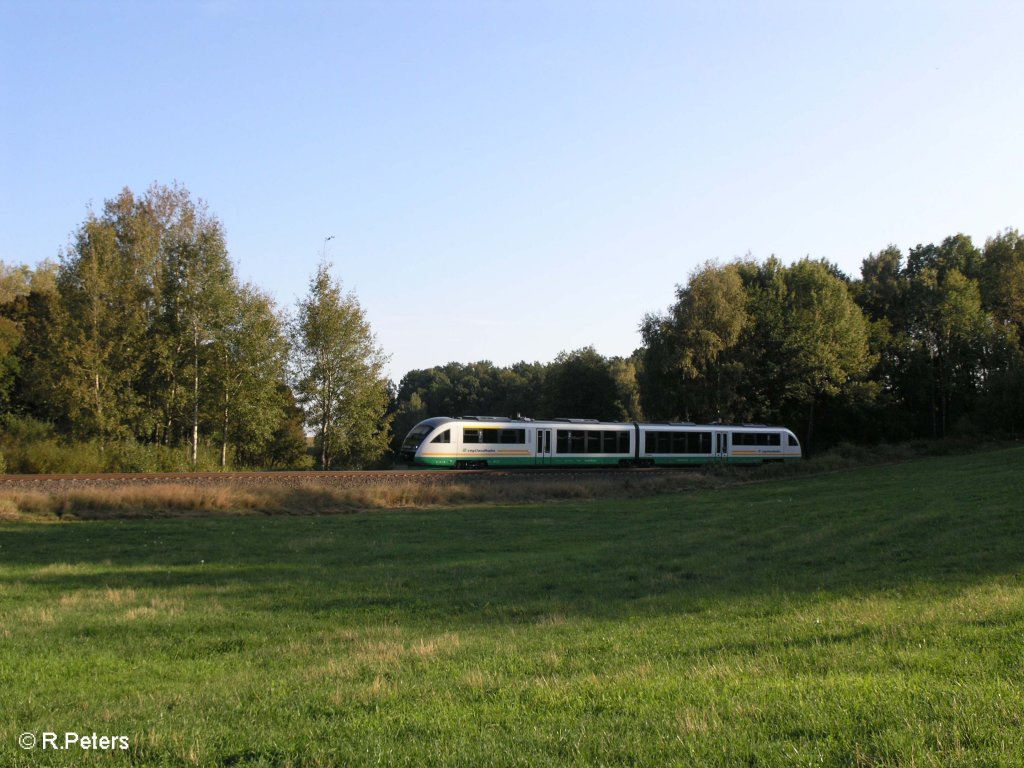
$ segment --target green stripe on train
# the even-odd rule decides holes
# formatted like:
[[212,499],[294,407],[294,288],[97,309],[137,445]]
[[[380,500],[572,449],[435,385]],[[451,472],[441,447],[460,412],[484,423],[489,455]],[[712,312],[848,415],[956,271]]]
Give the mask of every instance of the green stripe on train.
[[[457,462],[486,462],[488,467],[528,467],[615,466],[619,466],[622,461],[631,461],[630,457],[553,457],[547,458],[529,457],[507,457],[480,455],[468,455],[464,457],[437,457],[421,456],[416,459],[416,463],[432,467],[455,467]],[[725,457],[719,458],[712,456],[647,456],[644,460],[653,461],[656,466],[690,466],[721,462],[732,464],[759,464],[766,460],[799,461],[799,457]]]

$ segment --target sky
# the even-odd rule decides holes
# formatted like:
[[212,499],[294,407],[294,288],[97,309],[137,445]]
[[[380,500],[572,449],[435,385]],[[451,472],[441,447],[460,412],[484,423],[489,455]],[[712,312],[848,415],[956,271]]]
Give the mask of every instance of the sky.
[[333,263],[333,275],[359,298],[396,382],[408,371],[456,361],[551,361],[561,352],[592,346],[605,356],[628,355],[642,343],[637,330],[646,313],[665,311],[692,271],[708,260],[825,258],[856,278],[863,258],[893,244],[905,250],[963,232],[980,244],[1008,228],[1024,229],[1024,50],[1020,45],[1024,2],[831,2],[428,0],[246,2],[242,0],[0,0],[0,261],[10,264],[56,259],[87,216],[124,189],[181,183],[223,223],[239,277],[269,291],[283,308],[294,308],[322,258]]

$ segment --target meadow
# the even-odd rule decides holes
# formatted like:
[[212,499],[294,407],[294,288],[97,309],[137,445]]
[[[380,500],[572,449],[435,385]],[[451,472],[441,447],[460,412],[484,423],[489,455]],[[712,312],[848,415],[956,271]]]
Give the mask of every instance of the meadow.
[[[654,496],[353,512],[333,515],[224,515],[50,522],[0,521],[0,765],[331,766],[661,766],[1024,766],[1024,448],[1012,447],[964,456],[946,456],[816,475],[797,475]],[[21,749],[19,733],[127,736],[128,749]]]

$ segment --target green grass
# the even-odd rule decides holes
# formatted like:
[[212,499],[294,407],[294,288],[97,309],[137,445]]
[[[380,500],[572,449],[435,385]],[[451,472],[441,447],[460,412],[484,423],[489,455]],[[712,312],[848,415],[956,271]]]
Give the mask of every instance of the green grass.
[[[239,517],[0,524],[0,765],[137,765],[309,766],[818,765],[996,766],[1024,764],[1024,448],[1011,449],[644,499],[573,501],[519,506],[363,513],[322,517]],[[129,736],[129,752],[22,751],[16,740],[25,731]]]

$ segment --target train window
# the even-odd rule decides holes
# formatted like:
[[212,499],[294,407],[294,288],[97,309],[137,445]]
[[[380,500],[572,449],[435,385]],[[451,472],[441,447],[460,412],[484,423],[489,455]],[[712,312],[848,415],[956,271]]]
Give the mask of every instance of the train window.
[[526,429],[465,428],[463,432],[463,443],[500,444],[526,444]]
[[791,447],[799,447],[799,443],[795,437],[789,434],[788,439],[788,445]]
[[557,449],[558,453],[582,453],[586,452],[586,438],[587,432],[580,430],[557,430]]
[[602,448],[601,452],[606,454],[619,453],[629,453],[629,432],[620,430],[618,431],[606,431],[602,433]]
[[651,431],[645,433],[645,451],[648,453],[661,453],[665,452],[663,442],[663,438],[669,435],[668,433]]
[[781,446],[781,435],[778,433],[733,433],[733,445],[740,446]]
[[463,429],[462,436],[462,442],[475,442],[493,445],[498,444],[511,444],[522,445],[526,443],[526,429],[497,429],[488,427],[483,429]]
[[581,431],[571,431],[569,437],[570,453],[581,453],[585,452],[585,432]]
[[413,450],[417,449],[430,432],[432,427],[424,426],[415,429],[409,433],[403,443],[403,449],[408,450]]
[[431,443],[450,443],[451,439],[451,430],[449,429],[441,433],[436,436],[431,441]]
[[[680,443],[680,438],[685,439],[685,434],[675,432],[662,431],[658,432],[645,432],[645,449],[647,453],[656,453],[665,454],[685,452],[682,448],[686,447]],[[628,433],[624,433],[627,435],[627,452],[628,450]]]
[[[645,432],[645,452],[650,454],[654,453],[671,454],[710,454],[712,450],[712,432],[672,431],[674,432]],[[621,452],[629,452],[629,432],[622,432]]]

